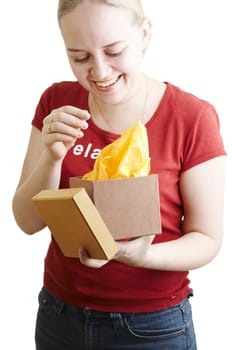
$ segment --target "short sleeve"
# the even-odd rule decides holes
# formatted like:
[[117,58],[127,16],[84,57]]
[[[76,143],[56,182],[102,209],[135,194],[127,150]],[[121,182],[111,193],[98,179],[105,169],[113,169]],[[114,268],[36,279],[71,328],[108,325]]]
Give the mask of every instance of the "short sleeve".
[[32,120],[32,125],[39,129],[40,130],[42,130],[43,124],[43,120],[51,111],[52,110],[48,107],[51,105],[51,96],[54,85],[52,85],[45,90],[41,96],[35,111],[35,114]]
[[219,156],[226,155],[223,142],[222,137],[220,133],[220,127],[218,115],[215,109],[212,105],[208,104],[202,109],[199,115],[187,136],[184,149],[182,167],[182,172],[194,166],[211,159]]

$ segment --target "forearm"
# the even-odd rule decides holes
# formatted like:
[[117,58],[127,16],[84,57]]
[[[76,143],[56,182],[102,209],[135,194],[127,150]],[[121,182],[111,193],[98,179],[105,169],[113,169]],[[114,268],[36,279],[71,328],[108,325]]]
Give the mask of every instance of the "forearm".
[[42,229],[45,225],[42,219],[38,213],[32,201],[32,197],[37,194],[40,190],[53,188],[54,189],[59,187],[60,180],[61,164],[62,164],[61,160],[57,161],[52,161],[46,158],[46,157],[43,153],[34,170],[31,174],[26,180],[26,181],[19,185],[15,193],[13,200],[13,210],[16,222],[23,231],[28,234],[32,234]]
[[195,232],[191,232],[184,235],[179,239],[163,243],[153,244],[148,251],[145,259],[144,266],[146,268],[162,270],[173,271],[186,271],[195,269],[205,265],[208,263],[216,256],[221,245],[221,240],[210,237],[202,233]]

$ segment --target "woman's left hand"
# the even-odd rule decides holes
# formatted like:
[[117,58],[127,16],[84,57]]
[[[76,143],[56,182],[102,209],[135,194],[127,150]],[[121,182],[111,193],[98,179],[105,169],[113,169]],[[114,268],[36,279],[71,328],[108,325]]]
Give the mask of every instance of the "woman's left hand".
[[[146,260],[151,246],[154,239],[155,235],[147,235],[149,236],[144,236],[134,239],[127,241],[117,241],[118,249],[118,253],[114,256],[113,260],[116,260],[132,266],[140,267],[142,268],[146,266]],[[89,267],[95,268],[99,268],[103,266],[108,263],[108,260],[93,259],[89,257],[87,252],[81,249],[79,252],[80,260],[83,264]]]

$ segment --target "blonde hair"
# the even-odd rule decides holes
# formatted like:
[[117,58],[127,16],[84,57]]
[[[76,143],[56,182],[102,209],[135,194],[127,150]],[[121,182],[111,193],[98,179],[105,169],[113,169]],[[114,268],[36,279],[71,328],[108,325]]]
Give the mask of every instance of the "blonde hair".
[[[89,1],[94,2],[92,1],[97,1],[110,6],[120,7],[128,10],[132,13],[135,23],[140,23],[144,18],[144,14],[141,2],[141,0],[88,0]],[[78,5],[87,0],[64,0],[59,0],[58,7],[58,14],[57,12],[58,19],[59,24],[61,19],[61,18],[66,15],[73,11]]]

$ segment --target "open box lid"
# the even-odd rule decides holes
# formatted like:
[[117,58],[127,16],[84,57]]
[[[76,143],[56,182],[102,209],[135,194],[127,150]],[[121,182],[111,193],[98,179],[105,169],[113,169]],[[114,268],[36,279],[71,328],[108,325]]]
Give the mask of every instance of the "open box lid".
[[86,248],[91,258],[108,259],[113,258],[117,251],[117,246],[112,236],[88,195],[83,188],[72,188],[67,189],[43,190],[32,198],[33,201],[40,214],[51,231],[54,238],[65,256],[70,257],[79,257],[79,248]]

